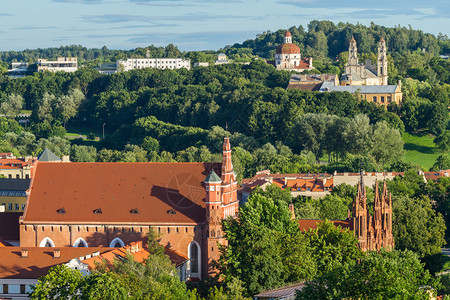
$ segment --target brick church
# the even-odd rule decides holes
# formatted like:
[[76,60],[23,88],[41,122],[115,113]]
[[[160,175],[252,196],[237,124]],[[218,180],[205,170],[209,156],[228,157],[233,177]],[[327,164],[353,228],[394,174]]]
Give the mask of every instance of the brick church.
[[[378,182],[379,181],[375,180],[375,192],[373,216],[371,216],[367,207],[367,198],[363,172],[361,170],[360,180],[357,187],[357,195],[353,202],[352,214],[348,216],[347,220],[330,220],[336,226],[353,231],[358,241],[359,248],[363,251],[386,249],[390,250],[394,248],[394,240],[392,232],[392,199],[387,190],[386,181],[383,182],[383,188],[380,196]],[[323,220],[315,220],[299,219],[299,228],[304,231],[309,229],[317,227],[318,223],[325,221]]]
[[191,278],[202,278],[214,272],[211,262],[219,258],[218,243],[225,243],[221,230],[221,220],[238,213],[237,183],[232,163],[229,137],[225,138],[223,146],[223,163],[85,163],[37,162],[35,169],[35,175],[32,180],[25,212],[20,221],[20,247],[122,247],[132,242],[144,239],[151,225],[160,234],[161,244],[189,258],[189,272]]

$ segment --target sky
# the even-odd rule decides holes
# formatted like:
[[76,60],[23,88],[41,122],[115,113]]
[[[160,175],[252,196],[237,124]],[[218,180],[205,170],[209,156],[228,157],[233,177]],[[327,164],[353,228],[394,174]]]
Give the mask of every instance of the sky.
[[162,46],[172,43],[182,50],[217,50],[231,44],[241,43],[247,39],[253,39],[258,34],[269,30],[274,31],[300,25],[306,26],[311,20],[330,20],[336,23],[340,22],[359,23],[367,26],[372,22],[385,26],[408,26],[434,34],[441,32],[450,36],[450,0],[377,0],[195,0],[24,0],[2,1],[0,12],[0,51],[56,47],[76,44],[91,48],[99,48],[105,46],[111,49],[132,49],[149,45]]

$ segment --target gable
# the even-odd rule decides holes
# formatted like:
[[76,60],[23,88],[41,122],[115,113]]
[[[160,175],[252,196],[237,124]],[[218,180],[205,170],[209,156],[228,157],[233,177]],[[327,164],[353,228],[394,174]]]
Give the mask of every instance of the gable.
[[204,163],[56,163],[38,162],[32,183],[23,222],[25,224],[49,223],[64,224],[156,224],[197,224],[205,221],[205,202],[206,194],[203,182],[207,175],[213,170],[220,174],[220,164]]

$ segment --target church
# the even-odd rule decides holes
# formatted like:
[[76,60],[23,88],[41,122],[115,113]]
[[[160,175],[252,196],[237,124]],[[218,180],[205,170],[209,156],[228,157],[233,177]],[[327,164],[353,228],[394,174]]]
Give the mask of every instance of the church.
[[296,71],[301,72],[305,70],[310,70],[314,69],[312,62],[312,57],[302,59],[301,56],[300,48],[292,42],[292,37],[291,32],[287,31],[284,38],[284,43],[283,43],[277,47],[276,52],[274,64],[278,70],[283,70]]
[[35,174],[32,180],[24,214],[20,221],[20,247],[122,247],[136,241],[143,240],[152,226],[160,236],[160,244],[189,258],[189,277],[201,279],[215,272],[211,262],[219,258],[218,244],[225,244],[221,228],[221,219],[235,216],[238,211],[237,182],[232,163],[230,139],[225,137],[223,145],[223,163],[81,163],[59,162],[37,162],[35,166]]
[[[394,249],[394,240],[392,232],[392,199],[390,194],[387,189],[386,181],[384,179],[381,196],[379,192],[378,180],[375,181],[374,192],[375,192],[373,216],[370,215],[367,205],[367,200],[366,187],[364,183],[364,175],[361,170],[360,179],[357,188],[357,195],[353,202],[352,213],[348,212],[348,218],[345,220],[330,220],[335,226],[339,226],[344,229],[352,230],[358,242],[358,247],[363,251],[368,251],[384,249],[389,250]],[[305,231],[311,228],[316,228],[319,223],[325,220],[309,220],[301,219],[298,221],[300,230]]]
[[360,64],[357,55],[357,46],[356,41],[353,36],[349,44],[349,52],[348,61],[345,66],[345,72],[342,76],[340,82],[341,85],[388,85],[388,72],[387,67],[388,67],[386,42],[382,36],[378,44],[378,58],[376,66],[371,60],[366,60],[364,64]]

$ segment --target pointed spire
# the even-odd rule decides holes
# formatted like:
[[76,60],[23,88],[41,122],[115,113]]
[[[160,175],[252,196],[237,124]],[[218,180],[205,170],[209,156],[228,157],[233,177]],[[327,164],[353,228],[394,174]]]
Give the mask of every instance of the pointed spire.
[[383,42],[384,44],[385,41],[382,33],[380,40],[380,42]]
[[366,195],[366,191],[364,181],[364,172],[362,168],[360,171],[360,180],[358,188],[358,192],[361,192],[361,195],[365,197]]
[[356,41],[353,34],[352,33],[352,37],[350,41],[350,42],[355,43],[356,43]]

